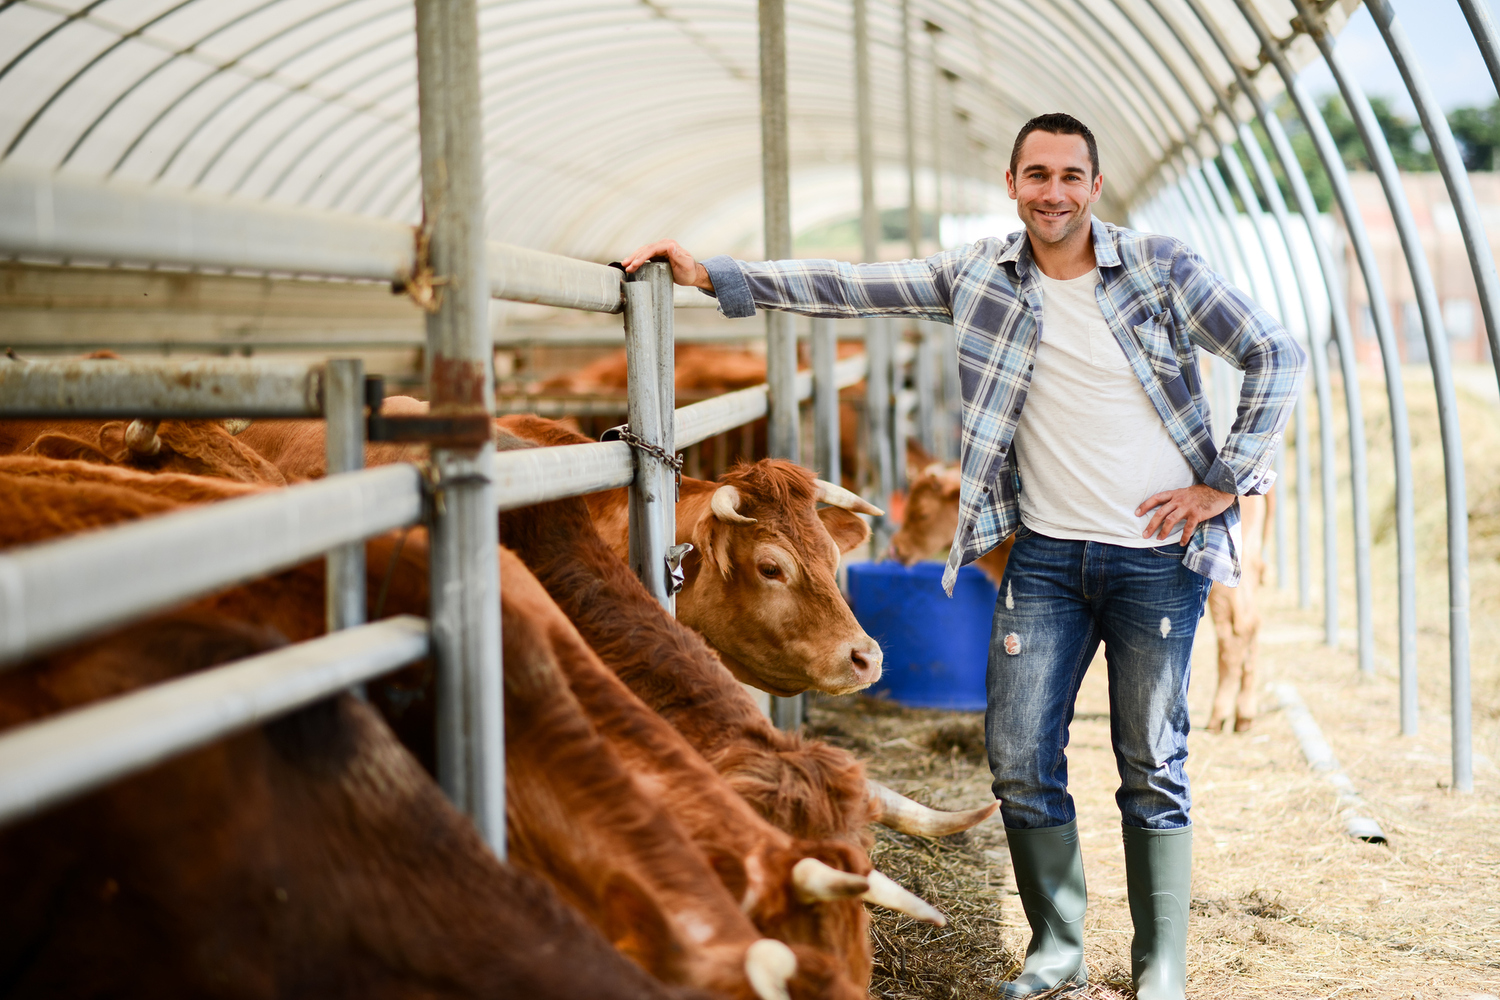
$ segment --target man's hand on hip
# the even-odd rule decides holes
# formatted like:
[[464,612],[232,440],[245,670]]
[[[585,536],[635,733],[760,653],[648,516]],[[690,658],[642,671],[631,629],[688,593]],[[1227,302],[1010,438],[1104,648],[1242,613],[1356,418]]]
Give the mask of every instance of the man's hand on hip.
[[1235,500],[1235,494],[1221,492],[1201,483],[1189,487],[1155,494],[1142,503],[1135,511],[1136,516],[1143,516],[1156,507],[1156,512],[1142,536],[1148,538],[1159,531],[1158,538],[1164,541],[1171,532],[1171,527],[1179,521],[1184,522],[1180,544],[1186,546],[1197,526],[1227,509]]
[[713,293],[713,285],[706,269],[693,258],[691,254],[673,240],[662,240],[639,248],[621,262],[628,273],[634,273],[640,266],[656,256],[667,256],[672,270],[673,280],[676,284],[693,287]]

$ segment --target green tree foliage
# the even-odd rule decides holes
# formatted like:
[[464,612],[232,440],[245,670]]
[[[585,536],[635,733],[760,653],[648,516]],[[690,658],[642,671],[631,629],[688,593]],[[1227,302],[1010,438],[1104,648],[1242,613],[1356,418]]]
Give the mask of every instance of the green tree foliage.
[[1457,109],[1448,115],[1450,127],[1458,143],[1466,168],[1470,170],[1492,171],[1496,169],[1496,152],[1500,145],[1500,99],[1484,108],[1470,107]]

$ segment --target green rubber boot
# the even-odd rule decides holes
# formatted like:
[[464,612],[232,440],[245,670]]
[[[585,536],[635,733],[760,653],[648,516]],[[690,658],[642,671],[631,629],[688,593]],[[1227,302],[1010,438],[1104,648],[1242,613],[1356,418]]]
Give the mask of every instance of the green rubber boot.
[[1021,974],[1013,981],[999,985],[1001,997],[1029,997],[1067,984],[1082,985],[1088,983],[1083,951],[1083,920],[1088,901],[1076,820],[1063,826],[1033,830],[1007,829],[1006,834],[1021,902],[1032,932]]
[[1186,952],[1192,858],[1192,827],[1166,830],[1150,830],[1123,826],[1123,837],[1129,905],[1134,927],[1132,946],[1132,979],[1139,1000],[1185,1000]]

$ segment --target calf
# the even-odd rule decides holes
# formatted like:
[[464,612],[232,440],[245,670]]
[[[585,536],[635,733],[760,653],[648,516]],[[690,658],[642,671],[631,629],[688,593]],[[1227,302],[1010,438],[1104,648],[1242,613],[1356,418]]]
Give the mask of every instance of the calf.
[[1243,496],[1239,498],[1241,517],[1241,580],[1237,587],[1231,588],[1215,582],[1210,591],[1208,602],[1218,641],[1218,684],[1207,729],[1219,733],[1232,715],[1234,732],[1248,731],[1252,726],[1256,711],[1256,664],[1258,652],[1258,635],[1261,622],[1256,596],[1264,577],[1265,565],[1263,556],[1265,535],[1275,506],[1275,487],[1266,496]]
[[[903,565],[910,566],[951,545],[958,525],[960,480],[959,468],[936,462],[914,441],[907,441],[907,468],[921,471],[910,477],[903,521],[890,543],[890,555]],[[1014,543],[1013,535],[974,561],[974,565],[999,587]]]
[[[624,958],[539,879],[498,861],[367,704],[344,695],[184,755],[0,833],[0,976],[10,997],[177,996],[307,996],[377,998],[606,997],[612,1000],[709,1000],[705,992],[660,984]],[[278,641],[265,631],[214,616],[178,615],[129,628],[109,638],[45,658],[0,676],[0,729],[272,648]]]

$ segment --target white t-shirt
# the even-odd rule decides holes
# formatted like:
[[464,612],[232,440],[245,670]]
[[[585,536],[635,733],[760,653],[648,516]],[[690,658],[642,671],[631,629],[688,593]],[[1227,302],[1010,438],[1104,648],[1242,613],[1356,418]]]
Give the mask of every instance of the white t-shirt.
[[1099,541],[1129,547],[1154,547],[1167,542],[1141,536],[1155,511],[1138,518],[1133,511],[1150,495],[1195,484],[1195,476],[1130,367],[1125,354],[1107,325],[1094,293],[1100,279],[1097,269],[1081,277],[1059,282],[1040,273],[1044,304],[1032,382],[1013,438],[1022,485],[1019,501],[1022,524],[1041,534],[1066,539]]

